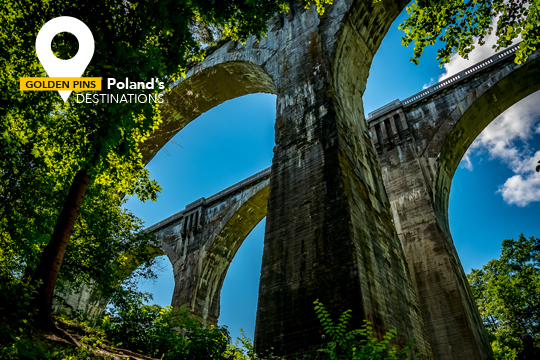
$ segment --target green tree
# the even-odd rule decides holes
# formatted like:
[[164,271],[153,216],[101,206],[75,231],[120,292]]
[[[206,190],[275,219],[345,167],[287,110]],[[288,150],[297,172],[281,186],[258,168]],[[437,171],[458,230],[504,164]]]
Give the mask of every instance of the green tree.
[[[11,171],[12,180],[0,189],[3,197],[15,196],[24,197],[23,192],[37,191],[28,187],[36,173],[43,175],[46,187],[38,190],[52,196],[61,195],[63,199],[59,208],[44,207],[38,214],[30,214],[30,219],[41,218],[36,222],[19,219],[31,227],[30,244],[40,237],[45,247],[40,252],[32,278],[39,290],[34,305],[39,308],[42,315],[48,314],[61,265],[82,204],[89,186],[103,186],[113,193],[137,194],[142,200],[155,198],[160,186],[150,179],[138,147],[160,123],[160,114],[157,104],[144,103],[118,104],[76,104],[73,96],[64,104],[54,92],[18,92],[18,78],[26,76],[44,76],[45,73],[33,51],[36,35],[45,22],[59,16],[72,16],[81,20],[90,28],[96,40],[94,57],[83,76],[124,79],[128,78],[132,81],[148,81],[153,78],[172,81],[182,76],[191,63],[202,59],[205,52],[202,42],[212,42],[215,31],[233,40],[242,40],[253,34],[262,36],[266,30],[266,22],[274,13],[283,9],[281,0],[233,0],[225,2],[208,1],[150,0],[135,1],[109,0],[82,3],[74,0],[42,1],[35,2],[2,0],[0,11],[1,32],[0,77],[3,97],[0,113],[2,123],[0,143],[3,171]],[[78,48],[75,40],[65,36],[57,54],[61,58],[69,58],[69,54],[62,53]],[[24,165],[36,168],[23,183],[20,179]],[[13,232],[12,241],[21,240],[12,225],[5,224],[6,229]],[[50,233],[51,216],[55,216]],[[132,90],[133,94],[144,90]]]
[[409,16],[399,27],[406,33],[401,42],[406,46],[414,41],[414,52],[411,61],[417,63],[425,47],[436,43],[443,48],[438,50],[437,58],[441,64],[449,62],[452,54],[456,52],[465,58],[474,48],[474,40],[478,38],[480,46],[484,44],[485,37],[495,31],[497,38],[494,48],[498,50],[510,46],[514,40],[519,37],[523,39],[516,53],[516,64],[526,61],[531,52],[535,50],[540,38],[539,26],[540,22],[540,2],[536,0],[531,1],[517,0],[512,1],[498,0],[444,0],[440,1],[426,0],[415,0],[407,9]]
[[[522,38],[516,53],[515,61],[518,65],[527,60],[529,55],[535,50],[540,42],[540,0],[436,0],[415,0],[407,9],[409,16],[398,27],[406,33],[402,38],[403,45],[408,46],[414,42],[414,50],[411,61],[417,65],[425,47],[429,45],[443,46],[437,51],[440,66],[449,62],[452,54],[456,53],[467,59],[469,54],[475,47],[474,43],[477,38],[479,45],[484,45],[486,36],[495,32],[497,39],[493,48],[497,50],[510,46],[515,39]],[[540,173],[540,164],[535,170]]]
[[540,333],[540,238],[531,237],[527,238],[521,235],[517,240],[512,239],[504,240],[502,244],[502,253],[500,258],[492,260],[479,270],[474,269],[467,275],[474,297],[487,330],[492,340],[492,346],[497,359],[514,359],[521,347],[520,333],[527,332],[537,339]]
[[148,296],[124,287],[122,291],[116,293],[111,302],[113,306],[109,310],[102,324],[108,339],[120,347],[124,348],[157,358],[175,360],[188,359],[192,360],[221,359],[227,359],[228,346],[232,341],[226,328],[213,326],[206,327],[184,307],[174,309],[170,307],[163,308],[157,305],[145,305],[143,302],[148,300]]
[[[22,149],[10,156],[4,153],[5,148],[0,148],[0,159],[9,161],[0,161],[0,261],[0,281],[11,286],[22,286],[33,272],[38,262],[42,251],[49,238],[54,226],[54,221],[64,200],[65,194],[62,188],[62,179],[49,174],[40,157],[35,157]],[[137,264],[146,263],[144,270],[138,273],[148,277],[155,276],[150,270],[155,254],[151,250],[159,244],[152,234],[142,231],[142,221],[120,207],[122,202],[112,188],[102,185],[94,185],[89,188],[73,231],[73,240],[67,248],[59,278],[63,285],[74,287],[82,283],[91,284],[99,290],[109,293],[113,290],[110,284],[118,284],[120,278],[125,277],[126,261]],[[15,299],[3,299],[8,302]]]

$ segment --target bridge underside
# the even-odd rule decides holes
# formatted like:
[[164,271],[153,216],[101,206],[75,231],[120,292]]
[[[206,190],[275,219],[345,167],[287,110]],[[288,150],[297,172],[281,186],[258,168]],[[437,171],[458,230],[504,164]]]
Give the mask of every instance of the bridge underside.
[[[465,82],[470,88],[454,92],[440,91],[435,104],[413,100],[407,104],[409,111],[394,108],[389,117],[369,120],[374,144],[373,148],[363,111],[362,100],[371,61],[391,23],[406,5],[406,1],[384,1],[375,5],[371,0],[335,0],[322,17],[301,2],[293,2],[290,14],[279,14],[270,22],[268,36],[259,42],[252,38],[245,44],[229,43],[213,51],[206,59],[191,70],[188,78],[176,85],[163,107],[163,125],[142,145],[146,162],[177,132],[203,112],[229,99],[254,92],[269,92],[277,94],[274,156],[271,168],[210,198],[198,200],[179,213],[150,228],[162,239],[163,249],[173,264],[175,279],[174,306],[186,306],[209,323],[215,323],[219,314],[219,295],[228,266],[245,237],[262,217],[267,216],[255,336],[255,350],[263,356],[267,351],[286,357],[313,352],[326,341],[313,308],[313,301],[319,298],[335,319],[346,309],[353,309],[351,326],[360,327],[364,319],[371,321],[378,337],[390,329],[397,329],[396,344],[403,345],[412,338],[423,359],[451,360],[458,358],[481,360],[493,358],[492,352],[447,226],[447,193],[459,152],[472,140],[451,132],[463,113],[471,118],[483,112],[482,100],[499,93],[488,90],[496,83],[514,88],[521,95],[539,84],[536,64],[523,66],[534,78],[522,86],[520,79],[515,85],[506,84],[504,79],[480,75]],[[480,121],[470,129],[463,125],[463,132],[473,134],[486,125]],[[495,69],[512,72],[501,63]],[[466,112],[476,102],[477,112]],[[421,113],[430,114],[431,118],[422,118]]]

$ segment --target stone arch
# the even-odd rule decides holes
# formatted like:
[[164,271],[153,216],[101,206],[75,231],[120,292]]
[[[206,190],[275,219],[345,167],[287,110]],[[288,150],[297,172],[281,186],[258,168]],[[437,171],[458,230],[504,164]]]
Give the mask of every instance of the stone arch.
[[[77,288],[68,288],[62,293],[56,294],[63,299],[63,304],[54,304],[58,308],[63,307],[71,310],[80,312],[90,319],[99,319],[104,313],[110,298],[104,297],[102,293],[94,290],[92,283],[88,284],[83,283]],[[134,255],[133,250],[125,254],[127,258],[125,262],[126,266],[122,267],[119,272],[119,279],[118,283],[110,284],[111,288],[113,289],[120,285],[124,280],[144,262],[143,260],[151,260],[149,259],[144,259],[138,256]],[[151,258],[154,258],[165,254],[161,248],[149,244],[146,249]]]
[[216,324],[219,316],[219,305],[221,288],[229,266],[240,246],[251,231],[266,215],[267,209],[270,169],[268,168],[208,198],[201,198],[187,205],[184,210],[152,226],[148,230],[155,233],[161,241],[161,247],[173,265],[175,287],[171,305],[177,307],[187,307],[190,312],[201,317],[205,323]]
[[512,66],[508,69],[501,71],[486,80],[463,98],[449,116],[452,121],[447,121],[439,131],[443,134],[447,134],[444,142],[433,142],[428,148],[428,153],[438,154],[438,159],[436,163],[436,171],[433,183],[433,193],[435,213],[442,229],[450,236],[448,213],[449,198],[451,183],[455,172],[463,156],[471,144],[490,123],[506,110],[521,100],[540,89],[540,56],[537,52],[532,54],[529,60],[521,66],[516,67]]
[[223,56],[220,63],[214,64],[211,58],[196,66],[191,69],[187,78],[177,82],[170,93],[166,94],[164,103],[160,107],[162,122],[152,134],[141,146],[144,162],[148,163],[162,147],[184,127],[203,113],[224,102],[242,96],[255,93],[276,93],[276,88],[272,79],[262,67],[250,61],[244,61],[232,60],[232,56]]
[[196,292],[192,301],[196,303],[202,303],[206,305],[201,309],[204,322],[217,323],[220,311],[220,294],[229,266],[240,247],[249,234],[262,219],[266,216],[267,210],[269,184],[264,184],[252,190],[253,195],[237,203],[222,220],[223,226],[215,230],[205,247],[207,254],[202,264],[202,274],[195,289]]
[[435,358],[452,359],[458,356],[477,359],[492,358],[492,350],[453,242],[448,223],[448,201],[452,177],[462,157],[472,142],[489,123],[512,105],[540,88],[540,69],[539,52],[534,52],[526,63],[517,66],[513,61],[513,47],[475,65],[402,101],[397,100],[371,113],[369,120],[373,144],[377,154],[386,190],[390,201],[394,223],[403,247]]
[[[205,112],[231,99],[254,93],[268,93],[273,94],[277,92],[274,81],[262,66],[275,51],[267,49],[258,49],[255,39],[249,39],[244,48],[250,48],[240,53],[237,48],[241,45],[234,42],[229,42],[218,48],[210,49],[206,59],[189,70],[186,78],[178,81],[174,84],[172,91],[165,96],[165,101],[160,107],[162,122],[159,127],[141,146],[144,162],[148,163],[167,142],[189,123]],[[175,289],[171,306],[187,306],[191,312],[202,317],[205,322],[216,323],[219,315],[219,295],[228,265],[244,239],[266,214],[266,204],[268,196],[268,180],[265,187],[253,200],[249,200],[238,209],[239,213],[231,209],[230,222],[234,222],[233,215],[241,216],[249,220],[254,215],[260,218],[246,228],[239,226],[246,233],[240,235],[241,239],[230,257],[226,266],[220,273],[219,287],[207,290],[208,285],[215,285],[212,279],[200,277],[204,275],[216,276],[215,270],[208,270],[211,262],[226,259],[219,253],[222,242],[216,241],[216,248],[208,248],[208,244],[215,241],[206,239],[206,245],[188,254],[180,255],[179,250],[173,245],[175,241],[162,241],[162,249],[172,263],[175,270]],[[251,212],[255,199],[259,199],[262,195],[264,199],[264,216],[259,211]],[[233,231],[213,234],[213,239],[229,239]],[[186,234],[176,233],[171,237],[178,238],[184,237],[181,241],[187,242],[191,241]],[[225,221],[225,227],[229,221]]]
[[[176,82],[171,92],[165,96],[165,101],[160,108],[162,115],[162,122],[159,127],[145,142],[140,144],[144,162],[148,163],[166,143],[184,127],[203,113],[229,100],[245,95],[257,93],[276,93],[276,88],[272,79],[263,68],[254,62],[264,63],[274,51],[262,49],[239,56],[234,50],[235,42],[230,42],[223,47],[209,50],[209,55],[206,60],[190,69],[186,78]],[[73,309],[82,311],[90,317],[96,317],[103,313],[109,299],[104,299],[87,286],[82,287],[61,295]],[[164,242],[161,248],[153,248],[156,257],[166,254],[171,262],[177,254]],[[125,270],[125,278],[139,266],[140,262],[132,261]],[[254,43],[252,38],[250,44]]]

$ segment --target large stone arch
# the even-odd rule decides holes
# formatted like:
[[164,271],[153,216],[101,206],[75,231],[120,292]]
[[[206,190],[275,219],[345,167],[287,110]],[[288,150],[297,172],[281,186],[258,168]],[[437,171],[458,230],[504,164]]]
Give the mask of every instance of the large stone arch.
[[540,54],[536,51],[526,63],[521,66],[511,65],[488,78],[464,99],[458,103],[456,108],[450,116],[451,120],[458,119],[457,121],[449,121],[446,128],[440,129],[447,134],[444,143],[434,142],[428,151],[439,154],[433,186],[433,193],[435,210],[442,227],[449,233],[448,210],[449,197],[452,178],[463,156],[471,144],[490,123],[506,110],[521,100],[540,89]]
[[510,106],[540,88],[540,63],[538,50],[531,55],[529,61],[521,65],[514,64],[514,46],[402,101],[397,100],[371,113],[369,121],[374,148],[377,153],[385,186],[390,202],[395,226],[404,248],[409,268],[436,359],[450,359],[458,357],[481,359],[492,356],[487,337],[451,236],[448,221],[448,198],[453,175],[463,155],[471,143],[489,123]]
[[206,322],[217,323],[220,311],[220,294],[228,269],[238,250],[249,234],[266,215],[267,211],[269,185],[263,187],[254,189],[254,193],[251,197],[247,197],[237,203],[222,220],[223,226],[215,230],[205,247],[207,254],[202,263],[202,275],[198,281],[192,303],[193,308],[198,303],[205,303],[202,313],[202,317]]
[[[338,156],[341,185],[347,194],[347,206],[349,214],[354,253],[356,258],[358,275],[364,282],[361,287],[361,304],[352,313],[359,319],[367,319],[375,324],[375,331],[381,338],[388,329],[399,329],[397,337],[399,343],[404,344],[409,339],[413,339],[426,358],[431,358],[431,346],[428,341],[415,293],[409,275],[404,253],[393,224],[388,200],[379,168],[371,143],[363,103],[363,97],[373,59],[389,29],[400,13],[410,1],[384,1],[375,5],[372,1],[353,1],[343,21],[330,57],[330,78],[339,144]],[[381,282],[370,278],[385,279]],[[385,299],[382,307],[379,299]]]
[[362,99],[372,59],[389,27],[406,4],[405,1],[386,1],[376,4],[369,0],[357,1],[336,1],[319,17],[313,9],[306,11],[298,1],[292,7],[292,12],[279,23],[279,30],[287,41],[280,43],[276,78],[277,98],[276,123],[276,144],[272,169],[254,344],[257,352],[262,353],[273,348],[274,354],[290,356],[313,352],[325,342],[321,328],[313,309],[313,300],[320,299],[335,319],[345,310],[352,309],[352,326],[359,327],[364,319],[370,320],[380,338],[388,329],[397,329],[396,344],[404,345],[412,337],[426,359],[431,358],[431,352],[401,246],[392,222],[390,207],[371,145],[363,112]]
[[251,231],[266,215],[267,210],[270,169],[266,169],[208,198],[202,198],[186,206],[184,210],[150,227],[149,230],[156,234],[161,243],[161,248],[173,265],[175,284],[171,305],[176,307],[185,306],[191,312],[201,317],[205,323],[216,324],[219,316],[220,304],[220,292],[229,266],[240,246]]
[[[220,57],[219,62],[212,62],[212,54],[208,60],[194,67],[189,71],[188,76],[175,84],[170,92],[164,97],[165,101],[160,107],[162,122],[159,127],[141,146],[144,162],[148,163],[163,146],[188,124],[205,112],[229,100],[249,94],[260,93],[276,93],[275,85],[265,69],[249,60],[237,59],[239,57],[229,52]],[[231,48],[230,44],[226,44],[225,48]]]

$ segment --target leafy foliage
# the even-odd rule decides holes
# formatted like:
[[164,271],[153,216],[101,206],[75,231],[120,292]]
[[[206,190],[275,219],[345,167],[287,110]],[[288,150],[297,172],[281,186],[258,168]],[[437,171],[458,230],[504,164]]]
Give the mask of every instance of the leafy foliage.
[[[72,232],[79,242],[71,246],[76,259],[85,259],[83,266],[99,258],[101,246],[120,233],[137,228],[136,221],[126,213],[113,215],[121,224],[120,229],[110,224],[110,217],[101,208],[111,206],[111,197],[121,193],[136,195],[142,200],[155,200],[160,188],[145,168],[139,147],[160,124],[159,104],[134,102],[129,104],[77,103],[72,95],[65,104],[55,92],[20,92],[17,87],[20,76],[44,76],[45,72],[32,49],[38,32],[46,21],[59,16],[72,16],[86,23],[97,40],[93,59],[83,75],[139,81],[158,79],[173,81],[183,75],[192,62],[202,60],[205,53],[201,40],[210,40],[211,31],[203,34],[201,29],[220,28],[224,37],[241,41],[252,35],[263,36],[266,29],[266,22],[275,12],[285,9],[283,0],[263,0],[255,1],[233,0],[225,2],[203,1],[149,0],[133,1],[111,0],[83,3],[73,0],[23,2],[2,0],[0,5],[0,21],[4,30],[0,33],[0,89],[4,97],[0,101],[0,174],[0,233],[6,236],[7,247],[1,254],[20,267],[16,272],[31,276],[34,269],[34,279],[44,279],[38,302],[50,301],[58,272],[58,267]],[[65,198],[70,185],[85,189],[90,180],[89,199],[83,206],[83,214],[74,230],[70,219],[78,216],[78,205],[84,196],[84,189],[72,204]],[[78,46],[75,37],[61,36],[55,49],[57,57],[69,58]],[[157,95],[159,90],[146,90],[144,95]],[[94,261],[86,270],[99,269]],[[68,278],[78,272],[63,271]],[[119,90],[109,89],[109,93],[121,95]],[[144,90],[140,89],[129,93],[141,94]],[[75,209],[65,214],[61,209]],[[42,261],[44,253],[48,254],[47,261]],[[96,204],[106,198],[105,204]],[[102,237],[105,228],[108,236]]]
[[[206,359],[233,360],[283,360],[271,354],[263,358],[254,353],[252,341],[241,331],[241,337],[233,343],[226,327],[205,326],[185,308],[176,309],[143,304],[151,298],[150,294],[137,292],[130,283],[125,284],[114,294],[107,314],[96,328],[72,319],[73,313],[55,314],[64,327],[75,329],[84,336],[79,340],[84,346],[78,348],[53,346],[38,336],[32,326],[34,313],[28,311],[24,301],[29,302],[35,292],[30,285],[20,282],[7,287],[0,283],[0,304],[14,310],[12,313],[0,312],[0,357],[7,360],[23,358],[34,359],[102,359],[98,354],[103,345],[110,346],[111,341],[116,347],[116,352],[125,349],[150,356],[165,359],[189,360]],[[322,326],[330,340],[326,346],[318,352],[315,358],[305,354],[301,359],[334,360],[342,359],[353,360],[365,359],[376,360],[388,360],[407,359],[406,354],[411,349],[412,343],[400,350],[389,344],[396,332],[392,329],[384,337],[382,342],[373,337],[373,330],[368,322],[360,329],[347,331],[351,310],[344,312],[336,326],[320,301],[315,301],[315,308]],[[26,299],[21,303],[17,303],[18,299]]]
[[320,301],[314,301],[316,313],[323,328],[329,340],[325,348],[319,350],[331,360],[359,360],[363,359],[368,360],[386,360],[409,359],[406,354],[413,348],[411,343],[401,350],[389,344],[397,332],[391,329],[385,334],[382,341],[373,336],[373,329],[370,322],[364,320],[364,325],[359,329],[347,330],[351,316],[351,310],[346,310],[340,317],[336,326],[328,312]]
[[3,346],[0,349],[0,358],[5,359],[11,359],[12,355],[24,352],[28,344],[25,339],[29,337],[29,329],[33,322],[34,313],[27,310],[27,307],[35,293],[35,289],[22,281],[11,281],[0,274],[0,342]]
[[511,239],[504,240],[502,244],[502,254],[500,258],[492,260],[479,270],[474,269],[467,275],[474,297],[487,330],[491,338],[491,344],[497,359],[515,359],[521,347],[520,334],[526,332],[537,338],[540,334],[540,271],[540,239],[534,237],[526,238],[521,234],[517,240]]
[[[406,46],[414,42],[414,52],[411,61],[417,64],[424,48],[437,42],[444,45],[438,52],[437,58],[441,65],[450,61],[451,55],[455,52],[465,58],[474,48],[474,40],[478,37],[480,46],[484,44],[485,37],[495,31],[497,38],[495,49],[500,49],[511,45],[513,40],[519,37],[523,39],[516,53],[516,63],[520,64],[525,61],[540,41],[539,25],[540,21],[540,1],[536,0],[531,1],[519,0],[451,0],[437,1],[415,0],[407,9],[409,16],[399,27],[406,33],[401,42]],[[492,25],[495,20],[496,26]]]
[[[134,265],[145,264],[135,275],[152,278],[155,253],[151,250],[158,245],[156,239],[152,234],[142,231],[142,221],[128,211],[121,208],[122,202],[116,193],[104,186],[96,185],[90,189],[81,209],[81,213],[74,228],[72,240],[64,257],[64,265],[59,278],[61,284],[66,287],[76,287],[82,283],[91,284],[104,293],[110,293],[128,274],[126,269],[133,269]],[[5,189],[4,195],[9,199],[5,202],[0,201],[0,275],[6,284],[27,280],[39,261],[40,254],[50,237],[56,216],[63,200],[63,191],[51,190],[48,183],[52,178],[40,175],[41,170],[38,166],[33,170],[21,164],[19,173],[23,173],[19,179],[1,176],[0,181],[5,188],[0,185],[0,192]],[[18,180],[23,184],[27,189],[18,187]]]
[[37,311],[29,309],[29,305],[37,290],[25,281],[2,278],[0,282],[0,358],[6,360],[31,359],[35,360],[50,359],[66,360],[91,359],[102,359],[103,357],[96,356],[94,351],[103,340],[102,336],[95,333],[83,339],[82,343],[86,346],[79,348],[74,348],[69,346],[59,347],[46,342],[33,327]]
[[148,300],[148,295],[127,291],[116,295],[112,300],[113,307],[105,318],[102,325],[109,340],[122,347],[154,357],[165,359],[188,359],[193,360],[202,359],[223,359],[231,339],[225,328],[213,326],[209,328],[204,327],[200,321],[188,312],[186,308],[173,309],[172,307],[163,308],[157,305],[144,305],[144,301]]

